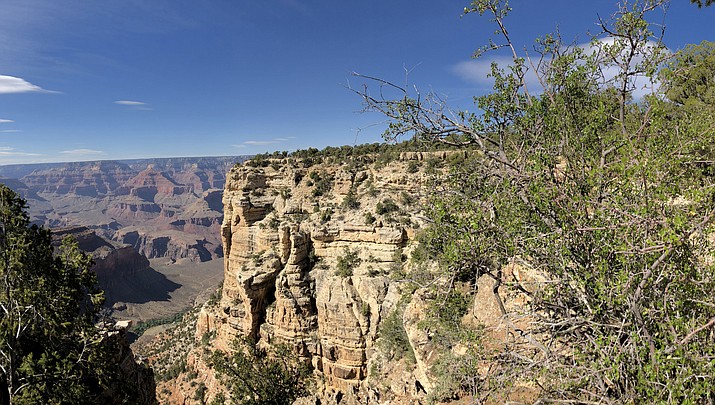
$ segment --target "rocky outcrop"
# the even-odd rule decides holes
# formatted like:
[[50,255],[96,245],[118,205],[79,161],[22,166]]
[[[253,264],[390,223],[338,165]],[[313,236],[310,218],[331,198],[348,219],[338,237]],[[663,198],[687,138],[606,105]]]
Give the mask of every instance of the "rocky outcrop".
[[55,246],[58,246],[63,238],[70,236],[77,240],[80,249],[91,256],[94,261],[92,269],[97,275],[98,281],[102,289],[111,293],[118,284],[122,284],[124,279],[135,277],[140,272],[148,271],[150,267],[149,260],[130,246],[120,244],[104,239],[88,228],[84,227],[55,229],[52,234]]
[[186,258],[195,262],[201,262],[222,256],[222,251],[221,246],[206,239],[196,239],[197,234],[184,233],[183,230],[160,230],[156,231],[144,229],[137,227],[126,227],[117,232],[114,236],[121,242],[130,245],[139,253],[149,258],[166,257],[175,260]]
[[369,365],[376,357],[380,321],[393,310],[398,299],[390,274],[402,268],[406,250],[412,244],[416,228],[422,225],[418,209],[426,177],[422,172],[407,175],[407,161],[397,160],[381,167],[354,161],[347,167],[340,163],[308,167],[304,162],[288,158],[264,167],[237,166],[230,171],[223,196],[224,218],[221,233],[225,253],[223,294],[219,305],[213,309],[206,307],[198,314],[197,337],[213,331],[218,335],[213,347],[226,349],[237,335],[250,336],[264,344],[286,343],[321,376],[318,397],[325,399],[357,394],[369,396]]
[[113,349],[112,363],[116,366],[117,379],[107,386],[101,397],[103,404],[117,404],[124,403],[117,394],[121,392],[129,394],[132,401],[137,404],[153,405],[158,404],[156,396],[156,382],[153,370],[146,361],[136,356],[128,343],[126,328],[114,326],[112,330],[107,332],[102,342]]

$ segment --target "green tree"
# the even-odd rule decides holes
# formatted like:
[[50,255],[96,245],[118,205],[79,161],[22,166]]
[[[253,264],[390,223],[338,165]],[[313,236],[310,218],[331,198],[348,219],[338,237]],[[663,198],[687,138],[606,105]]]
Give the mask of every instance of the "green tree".
[[715,42],[704,41],[697,45],[689,45],[684,49],[678,52],[672,60],[668,63],[666,68],[661,71],[661,75],[664,81],[664,94],[672,101],[681,105],[692,104],[701,104],[690,106],[697,108],[708,107],[715,108]]
[[[6,186],[0,184],[0,382],[2,403],[15,404],[96,403],[111,383],[115,383],[117,367],[111,364],[112,346],[105,342],[95,323],[104,295],[95,288],[97,276],[90,271],[91,259],[79,251],[76,241],[65,239],[57,253],[53,252],[50,231],[31,224],[25,210],[25,202]],[[121,401],[124,392],[120,390],[117,401]]]
[[231,395],[232,403],[248,405],[281,404],[291,405],[296,399],[309,394],[309,389],[313,382],[311,368],[306,364],[297,360],[294,353],[286,345],[275,345],[269,350],[260,348],[253,342],[247,339],[237,338],[234,342],[232,353],[228,354],[216,350],[211,356],[210,361],[213,367],[223,379],[227,386]]
[[[505,27],[510,9],[506,0],[475,0],[465,11],[491,16],[504,43],[490,42],[487,49],[507,48],[513,55],[510,67],[492,66],[493,92],[475,99],[479,113],[453,112],[435,95],[415,95],[398,86],[390,85],[400,95],[393,99],[371,97],[367,90],[361,94],[368,109],[379,111],[392,120],[384,135],[389,139],[405,135],[456,146],[475,145],[481,150],[437,182],[426,211],[433,223],[421,237],[423,256],[438,258],[441,271],[433,275],[431,296],[438,321],[444,303],[459,299],[465,293],[455,285],[491,276],[504,323],[514,328],[512,321],[526,315],[534,321],[514,333],[495,354],[485,353],[481,361],[490,364],[489,374],[461,381],[462,389],[480,401],[506,387],[491,382],[530,380],[542,389],[542,399],[571,402],[619,403],[638,402],[704,403],[713,402],[715,302],[709,292],[715,287],[711,236],[715,211],[715,183],[709,163],[702,161],[702,148],[713,141],[714,114],[689,110],[654,95],[635,100],[633,94],[645,80],[653,82],[667,55],[647,19],[648,14],[668,4],[664,1],[636,1],[625,3],[610,20],[599,20],[601,31],[588,48],[566,46],[557,35],[548,35],[537,41],[538,61],[517,54]],[[543,274],[548,281],[536,291],[504,279],[503,268],[514,261]],[[530,294],[531,303],[527,314],[508,312],[498,293],[510,288]],[[531,68],[543,87],[540,92],[527,91],[524,77]],[[466,347],[478,346],[478,341],[464,341]],[[693,65],[684,61],[682,68],[686,71]]]

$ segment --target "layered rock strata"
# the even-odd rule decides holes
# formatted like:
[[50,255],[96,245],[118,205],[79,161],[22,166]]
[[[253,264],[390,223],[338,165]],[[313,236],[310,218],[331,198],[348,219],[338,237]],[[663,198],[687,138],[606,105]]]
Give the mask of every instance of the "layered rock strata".
[[[0,179],[18,190],[28,201],[30,215],[34,222],[50,228],[85,226],[93,229],[102,237],[133,246],[138,252],[149,258],[164,257],[172,260],[187,259],[198,262],[223,257],[220,235],[220,227],[223,218],[221,196],[225,181],[225,174],[234,163],[242,161],[244,157],[217,157],[213,158],[186,158],[85,162],[47,165],[35,165],[36,169],[18,179]],[[12,171],[21,175],[21,169]]]
[[422,225],[418,209],[426,177],[423,173],[407,173],[408,159],[394,161],[383,166],[354,160],[347,164],[329,163],[313,166],[289,158],[275,161],[264,167],[237,166],[229,172],[223,199],[225,217],[221,229],[225,255],[223,294],[217,309],[204,308],[198,317],[197,337],[215,330],[218,336],[213,346],[226,349],[236,335],[250,336],[263,345],[281,343],[289,344],[301,359],[310,363],[321,378],[322,398],[328,398],[368,391],[367,381],[369,366],[377,350],[378,326],[382,318],[393,311],[398,299],[397,286],[391,282],[391,273],[401,269],[417,228]]

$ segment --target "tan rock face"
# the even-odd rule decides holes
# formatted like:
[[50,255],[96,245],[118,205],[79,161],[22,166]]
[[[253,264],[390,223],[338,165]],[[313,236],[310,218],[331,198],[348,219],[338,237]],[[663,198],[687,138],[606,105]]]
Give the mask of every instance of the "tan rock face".
[[[301,162],[285,159],[264,167],[238,166],[229,172],[223,196],[224,218],[221,233],[223,242],[225,275],[221,302],[216,311],[204,310],[199,315],[197,336],[210,331],[217,331],[216,347],[227,348],[236,335],[252,336],[262,344],[286,343],[321,375],[323,399],[350,393],[367,392],[368,364],[375,353],[379,321],[395,305],[394,299],[386,299],[390,285],[389,273],[402,266],[403,252],[420,225],[418,203],[425,177],[419,173],[406,175],[407,161],[395,161],[378,168],[371,164],[325,164],[305,168]],[[343,202],[350,192],[356,197],[359,207],[348,208]],[[389,201],[397,208],[385,209]]]

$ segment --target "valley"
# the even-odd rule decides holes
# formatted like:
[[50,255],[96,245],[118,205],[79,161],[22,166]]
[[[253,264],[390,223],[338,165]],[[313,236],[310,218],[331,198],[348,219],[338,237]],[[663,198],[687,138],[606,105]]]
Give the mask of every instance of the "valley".
[[245,156],[225,157],[175,158],[0,166],[0,182],[13,189],[27,200],[28,212],[33,223],[52,229],[57,241],[67,234],[78,239],[81,248],[92,255],[101,287],[105,292],[106,304],[114,318],[131,320],[135,323],[172,316],[193,306],[196,298],[215,289],[222,279],[223,269],[222,259],[223,255],[219,231],[223,216],[222,196],[226,173],[236,163],[245,160]]

